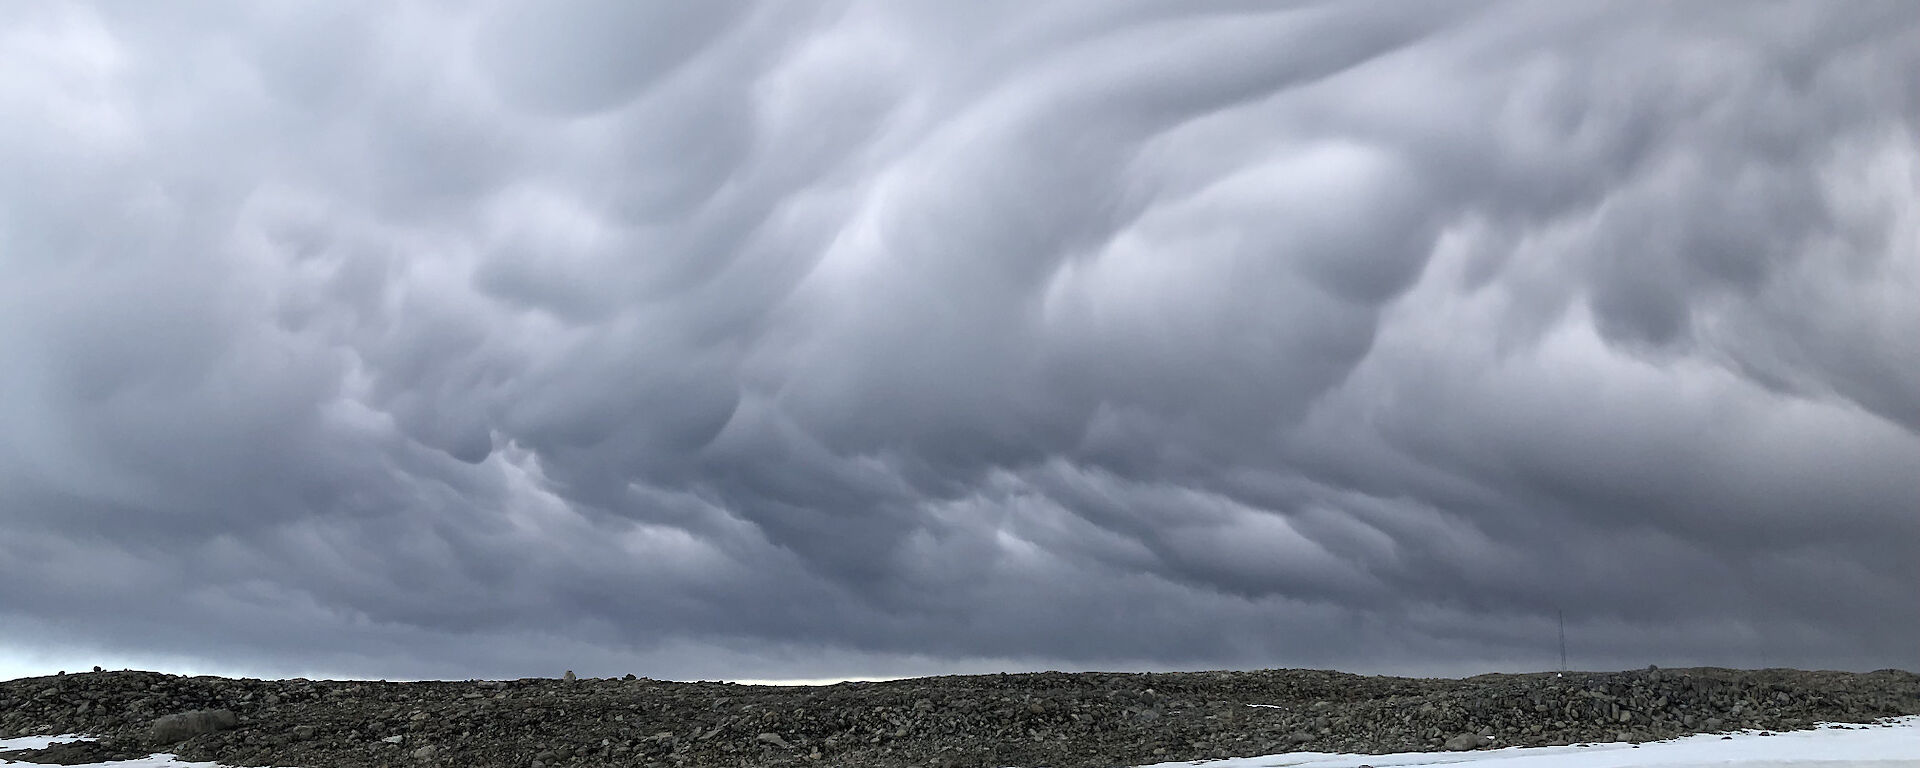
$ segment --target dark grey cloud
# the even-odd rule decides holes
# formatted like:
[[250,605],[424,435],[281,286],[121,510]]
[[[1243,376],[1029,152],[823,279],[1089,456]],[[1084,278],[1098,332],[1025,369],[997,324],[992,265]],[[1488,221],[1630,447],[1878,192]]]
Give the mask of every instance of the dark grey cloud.
[[0,17],[0,537],[0,635],[19,669],[89,657],[218,672],[459,677],[556,673],[777,678],[1079,667],[1319,666],[1432,674],[1553,666],[1556,611],[1566,613],[1574,663],[1914,667],[1920,530],[1920,25],[1905,4],[1225,3],[568,3],[11,6]]

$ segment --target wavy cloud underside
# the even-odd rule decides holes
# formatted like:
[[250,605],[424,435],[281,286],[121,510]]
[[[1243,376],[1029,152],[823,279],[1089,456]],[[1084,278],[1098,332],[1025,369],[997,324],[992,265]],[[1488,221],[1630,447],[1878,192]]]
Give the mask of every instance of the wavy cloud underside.
[[1429,673],[1554,667],[1559,610],[1576,667],[1676,664],[1914,667],[1920,626],[1920,160],[1920,19],[1906,2],[1784,3],[649,3],[564,1],[516,4],[8,5],[0,11],[0,601],[0,644],[296,673],[467,677],[578,672],[676,677],[805,677],[1021,668],[1295,666]]

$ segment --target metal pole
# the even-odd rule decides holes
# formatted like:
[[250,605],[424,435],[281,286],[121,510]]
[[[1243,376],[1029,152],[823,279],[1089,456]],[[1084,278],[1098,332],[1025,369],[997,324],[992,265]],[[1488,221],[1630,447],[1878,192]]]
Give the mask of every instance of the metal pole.
[[1558,620],[1560,661],[1560,670],[1563,672],[1567,671],[1567,663],[1566,640],[1564,617],[1564,611],[1557,608],[1556,612]]

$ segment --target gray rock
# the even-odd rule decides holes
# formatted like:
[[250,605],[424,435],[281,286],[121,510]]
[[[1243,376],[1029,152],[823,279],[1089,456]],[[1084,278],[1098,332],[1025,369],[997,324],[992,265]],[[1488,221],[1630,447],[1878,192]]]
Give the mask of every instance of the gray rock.
[[405,739],[405,735],[393,735],[381,739],[382,742],[390,744],[399,744],[403,743]]
[[756,741],[782,748],[791,748],[791,744],[778,734],[770,732],[764,732],[756,735]]
[[234,712],[224,709],[198,710],[167,715],[154,720],[149,727],[149,740],[156,744],[174,744],[201,734],[238,727],[238,719]]
[[1294,731],[1286,737],[1288,742],[1292,745],[1300,745],[1308,743],[1314,740],[1314,735],[1305,731]]
[[1445,743],[1445,748],[1450,751],[1466,751],[1480,748],[1491,744],[1493,740],[1489,737],[1478,733],[1464,733],[1448,739]]
[[317,733],[317,729],[311,725],[300,725],[292,728],[291,731],[293,737],[298,740],[309,740],[315,737]]
[[427,745],[411,751],[411,757],[416,760],[425,761],[431,760],[437,756],[439,752],[438,747],[431,745]]

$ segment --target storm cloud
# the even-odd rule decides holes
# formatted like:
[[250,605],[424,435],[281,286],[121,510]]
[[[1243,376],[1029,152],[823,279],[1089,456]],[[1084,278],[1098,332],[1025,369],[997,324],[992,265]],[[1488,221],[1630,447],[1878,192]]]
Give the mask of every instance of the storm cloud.
[[159,659],[201,669],[403,677],[637,674],[665,678],[795,678],[1051,668],[1316,667],[1435,674],[1555,667],[1560,614],[1575,667],[1691,664],[1870,668],[1920,664],[1920,90],[1920,18],[1909,3],[1222,2],[328,3],[0,6],[0,643],[22,658]]

